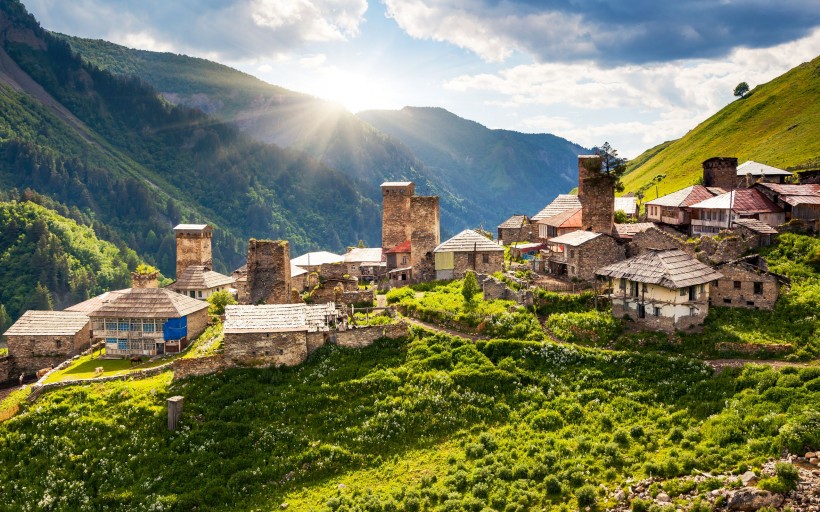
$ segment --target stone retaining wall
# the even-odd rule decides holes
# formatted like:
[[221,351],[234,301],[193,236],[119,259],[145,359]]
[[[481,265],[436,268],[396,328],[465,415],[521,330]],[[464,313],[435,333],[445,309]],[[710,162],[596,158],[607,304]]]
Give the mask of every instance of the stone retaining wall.
[[382,338],[388,338],[395,339],[407,336],[409,335],[409,325],[404,322],[380,326],[372,326],[335,332],[335,343],[341,347],[350,348],[361,348],[371,346],[375,340]]
[[13,374],[13,359],[9,356],[0,357],[0,382],[5,382],[10,380],[14,377]]
[[222,355],[218,355],[198,358],[183,358],[175,360],[172,365],[174,373],[174,381],[194,376],[199,376],[213,373],[236,366]]

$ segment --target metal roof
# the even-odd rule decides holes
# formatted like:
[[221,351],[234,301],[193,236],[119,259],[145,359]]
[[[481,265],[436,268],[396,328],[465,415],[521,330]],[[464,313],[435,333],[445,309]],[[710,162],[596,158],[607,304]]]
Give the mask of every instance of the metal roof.
[[623,278],[633,281],[651,284],[657,284],[669,289],[677,289],[689,286],[708,283],[719,279],[724,276],[712,268],[702,263],[681,250],[650,250],[638,256],[600,268],[596,271],[597,275],[618,279]]
[[291,260],[292,264],[303,267],[308,266],[318,266],[327,263],[334,263],[345,262],[345,257],[325,251],[319,251],[317,252],[312,252],[304,254]]
[[792,173],[784,170],[753,161],[747,161],[737,167],[737,176],[744,176],[748,175],[757,176],[791,176]]
[[624,196],[622,197],[615,197],[614,204],[614,211],[622,211],[628,215],[632,215],[636,214],[637,208],[637,198],[634,196]]
[[207,308],[209,303],[177,293],[167,288],[132,288],[109,294],[105,299],[100,300],[100,306],[88,313],[89,317],[149,318],[180,318]]
[[706,187],[699,185],[693,185],[677,191],[660,197],[645,203],[646,205],[650,205],[672,207],[682,207],[691,205],[715,196],[715,193]]
[[601,233],[578,230],[550,239],[547,243],[554,244],[558,244],[567,245],[575,247],[579,246],[597,237],[601,236]]
[[704,209],[730,209],[735,212],[740,213],[780,213],[784,210],[781,208],[756,189],[737,189],[705,200],[690,206],[691,208]]
[[531,218],[533,222],[552,217],[569,209],[581,208],[581,204],[577,195],[567,194],[559,194],[553,201]]
[[807,204],[816,205],[820,205],[820,195],[815,196],[799,195],[782,195],[778,197],[782,201],[792,206],[795,206]]
[[471,229],[468,229],[461,232],[450,239],[442,243],[434,249],[433,253],[452,252],[480,252],[505,251],[502,246]]
[[820,195],[820,184],[787,184],[765,183],[758,183],[754,186],[766,188],[780,195],[803,196],[807,196]]
[[360,263],[373,262],[377,263],[382,261],[382,248],[353,248],[344,255],[344,261],[348,263]]
[[175,282],[169,285],[169,288],[176,290],[206,290],[235,283],[236,279],[211,270],[206,270],[204,266],[188,266]]
[[214,228],[206,224],[180,224],[174,227],[175,233],[180,233],[184,232],[193,233],[197,233],[205,231],[210,231]]
[[329,330],[328,323],[336,319],[338,314],[335,308],[335,303],[331,303],[311,305],[305,304],[249,305],[231,305],[225,307],[225,320],[223,330],[224,334],[249,333],[284,332],[306,331],[310,332],[325,331]]
[[406,240],[399,244],[394,247],[384,251],[385,254],[404,253],[411,253],[411,240]]
[[295,277],[300,276],[307,273],[307,270],[304,269],[296,265],[291,261],[290,266],[291,273],[291,277]]
[[412,182],[407,181],[405,182],[385,182],[381,184],[381,187],[395,187],[402,186],[402,187],[411,185],[414,183]]
[[570,209],[551,217],[545,218],[537,223],[559,228],[565,228],[569,229],[574,228],[582,228],[582,208],[577,208],[575,209]]
[[73,336],[88,324],[90,318],[85,314],[79,312],[61,311],[48,311],[28,310],[3,334],[7,336]]

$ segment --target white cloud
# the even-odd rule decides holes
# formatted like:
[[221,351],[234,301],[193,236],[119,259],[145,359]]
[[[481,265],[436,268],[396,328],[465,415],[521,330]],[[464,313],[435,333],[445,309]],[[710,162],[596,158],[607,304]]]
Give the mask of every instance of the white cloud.
[[250,8],[251,16],[255,24],[261,27],[276,29],[291,27],[298,27],[298,32],[305,41],[341,41],[358,34],[359,26],[367,9],[367,0],[252,0]]

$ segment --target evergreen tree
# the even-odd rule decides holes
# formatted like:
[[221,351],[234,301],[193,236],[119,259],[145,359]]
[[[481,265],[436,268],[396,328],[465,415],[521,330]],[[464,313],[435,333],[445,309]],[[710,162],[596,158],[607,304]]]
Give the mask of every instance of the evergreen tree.
[[468,271],[465,276],[464,281],[462,287],[462,294],[466,302],[471,302],[474,296],[481,291],[476,278],[475,272]]
[[30,296],[26,309],[41,310],[53,310],[53,298],[50,291],[40,282],[38,282],[36,287]]

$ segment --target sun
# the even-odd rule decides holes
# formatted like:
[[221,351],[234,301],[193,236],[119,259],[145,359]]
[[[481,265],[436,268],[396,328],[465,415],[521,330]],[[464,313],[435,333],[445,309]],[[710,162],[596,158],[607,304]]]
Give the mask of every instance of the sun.
[[320,83],[315,84],[312,93],[319,97],[339,104],[351,112],[355,113],[365,110],[395,108],[392,99],[393,95],[383,80],[379,79],[372,75],[359,73],[336,68],[331,68],[321,73]]

